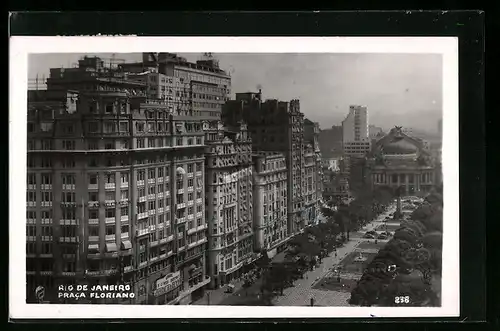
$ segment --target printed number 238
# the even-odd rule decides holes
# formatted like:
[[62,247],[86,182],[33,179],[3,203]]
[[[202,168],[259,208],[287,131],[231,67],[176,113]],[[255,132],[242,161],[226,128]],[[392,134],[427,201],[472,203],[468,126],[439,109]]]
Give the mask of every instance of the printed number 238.
[[394,298],[396,304],[406,304],[410,303],[410,299],[409,296],[398,296]]

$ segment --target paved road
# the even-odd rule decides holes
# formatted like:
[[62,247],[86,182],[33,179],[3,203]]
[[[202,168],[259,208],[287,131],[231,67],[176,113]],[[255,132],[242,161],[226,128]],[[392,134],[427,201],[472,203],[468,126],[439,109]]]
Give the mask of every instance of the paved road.
[[[362,238],[363,234],[368,231],[375,230],[389,214],[395,211],[395,206],[391,206],[386,213],[381,214],[376,220],[368,224],[357,233],[352,233],[350,240],[343,247],[337,248],[337,258],[332,251],[328,257],[324,258],[321,264],[312,271],[307,272],[304,279],[297,280],[294,287],[290,287],[284,290],[283,296],[278,296],[273,299],[273,305],[282,306],[300,306],[309,305],[310,299],[313,296],[316,305],[327,306],[348,306],[347,300],[351,297],[349,292],[328,291],[312,289],[311,287],[315,282],[323,277],[328,273],[332,266],[337,264],[350,253],[355,251],[360,242],[367,240]],[[225,288],[221,288],[216,290],[207,290],[205,296],[199,300],[191,304],[194,305],[218,305],[231,304],[235,296],[243,296],[247,295],[256,297],[261,285],[259,280],[250,288],[246,290],[242,289],[243,281],[233,282],[236,290],[232,293],[224,293]]]

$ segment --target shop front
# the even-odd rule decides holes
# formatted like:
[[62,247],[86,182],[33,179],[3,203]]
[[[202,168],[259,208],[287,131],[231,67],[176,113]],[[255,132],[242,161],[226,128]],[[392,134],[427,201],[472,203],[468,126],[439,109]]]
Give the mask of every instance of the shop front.
[[153,291],[154,300],[156,305],[164,305],[174,300],[179,296],[182,283],[180,270],[176,272],[170,273],[156,280]]

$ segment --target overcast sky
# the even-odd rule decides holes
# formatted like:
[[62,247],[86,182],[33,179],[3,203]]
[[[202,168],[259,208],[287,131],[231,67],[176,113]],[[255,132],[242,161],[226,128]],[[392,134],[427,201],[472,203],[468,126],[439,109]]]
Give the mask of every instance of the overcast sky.
[[[294,98],[300,98],[301,110],[309,118],[320,123],[321,129],[340,124],[347,114],[349,105],[354,104],[367,105],[369,112],[370,123],[387,129],[397,125],[407,126],[432,132],[437,131],[437,123],[442,114],[442,56],[437,54],[255,54],[214,54],[220,61],[221,68],[232,73],[232,93],[241,92],[256,91],[258,84],[262,86],[263,97],[287,101]],[[43,54],[31,55],[29,59],[29,78],[34,78],[38,75],[48,77],[50,67],[69,67],[85,54],[74,54]],[[114,57],[128,61],[141,61],[141,54],[118,54]],[[195,61],[200,58],[200,54],[181,54],[190,61]],[[88,54],[110,58],[112,54]]]

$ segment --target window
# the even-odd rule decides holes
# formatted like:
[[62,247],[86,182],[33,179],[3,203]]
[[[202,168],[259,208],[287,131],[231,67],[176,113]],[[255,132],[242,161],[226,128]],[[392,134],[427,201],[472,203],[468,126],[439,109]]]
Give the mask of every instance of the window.
[[120,122],[119,124],[119,128],[120,132],[127,132],[128,130],[128,122]]
[[129,194],[128,190],[121,190],[120,195],[120,199],[123,200],[127,200],[129,195],[128,192]]
[[154,148],[155,146],[155,139],[153,138],[149,138],[148,141],[148,147],[150,148]]
[[52,174],[41,174],[41,180],[42,184],[52,184]]
[[115,175],[113,174],[106,174],[105,181],[106,179],[106,183],[113,184],[111,183],[115,183]]
[[105,149],[115,149],[115,142],[112,140],[109,140],[105,141]]
[[99,129],[98,122],[89,122],[88,125],[88,132],[91,133],[97,133]]
[[89,140],[88,143],[88,149],[91,150],[98,150],[99,148],[99,144],[97,140]]
[[76,181],[76,178],[74,174],[62,174],[62,180],[63,184],[70,185],[74,185]]
[[49,168],[52,167],[52,160],[50,158],[46,157],[42,157],[41,160],[41,167],[45,168]]
[[128,233],[129,231],[129,225],[122,225],[121,228],[121,233]]
[[115,218],[115,209],[113,208],[107,208],[105,211],[105,217],[108,218]]
[[[41,235],[44,236],[53,236],[53,230],[52,226],[41,226]],[[62,229],[65,226],[61,226]]]
[[106,229],[106,235],[114,235],[115,233],[115,227],[113,226],[107,226]]
[[115,192],[113,191],[107,191],[105,194],[105,200],[108,201],[114,201],[115,199]]
[[107,133],[114,133],[115,129],[115,126],[113,122],[105,122],[104,125],[104,132]]
[[105,112],[109,114],[114,112],[114,107],[113,103],[107,103],[105,106]]
[[143,138],[137,138],[136,143],[137,141],[137,148],[145,148],[145,139]]
[[140,132],[144,132],[144,123],[140,122],[138,123],[136,123],[136,131]]
[[89,201],[98,201],[98,193],[96,192],[89,192]]
[[26,254],[35,254],[36,252],[36,244],[34,243],[26,243]]
[[50,243],[42,243],[42,249],[41,254],[52,254],[52,244]]
[[97,167],[98,165],[98,159],[94,157],[93,157],[89,159],[88,164],[89,167]]
[[90,210],[89,213],[89,219],[98,219],[99,217],[98,215],[98,211],[96,210]]
[[128,207],[122,207],[120,210],[121,216],[128,216],[129,210],[128,212]]
[[26,235],[31,237],[32,236],[36,236],[36,226],[32,225],[27,225],[26,228]]
[[74,168],[75,166],[75,160],[71,157],[67,157],[62,159],[62,164],[63,168]]
[[193,187],[194,183],[193,179],[188,179],[188,187]]
[[184,202],[184,195],[182,194],[177,194],[176,197],[176,203],[179,204],[180,204]]
[[[97,226],[89,226],[88,231],[89,229],[89,236],[99,236],[99,227]],[[97,217],[96,218],[97,220]]]
[[46,192],[41,192],[41,197],[42,197],[41,201],[46,202],[51,202],[52,200],[52,192],[50,192],[44,191]]
[[97,185],[98,183],[98,178],[97,174],[91,174],[89,175],[88,184],[94,185]]
[[34,132],[35,130],[35,126],[33,122],[28,122],[27,125],[27,132],[30,133]]
[[52,140],[46,139],[42,140],[41,141],[41,149],[44,150],[52,150]]
[[[75,211],[74,209],[64,208],[62,211],[62,219],[67,220],[75,220]],[[42,215],[45,216],[51,216],[49,215]]]
[[73,140],[63,140],[62,143],[62,148],[65,150],[74,150],[75,148],[75,141]]
[[72,134],[74,131],[74,127],[73,123],[66,123],[62,125],[62,129],[63,133],[68,134]]
[[[62,192],[61,195],[61,202],[65,202],[72,203],[76,202],[75,192]],[[50,192],[46,192],[44,193],[48,193]]]

